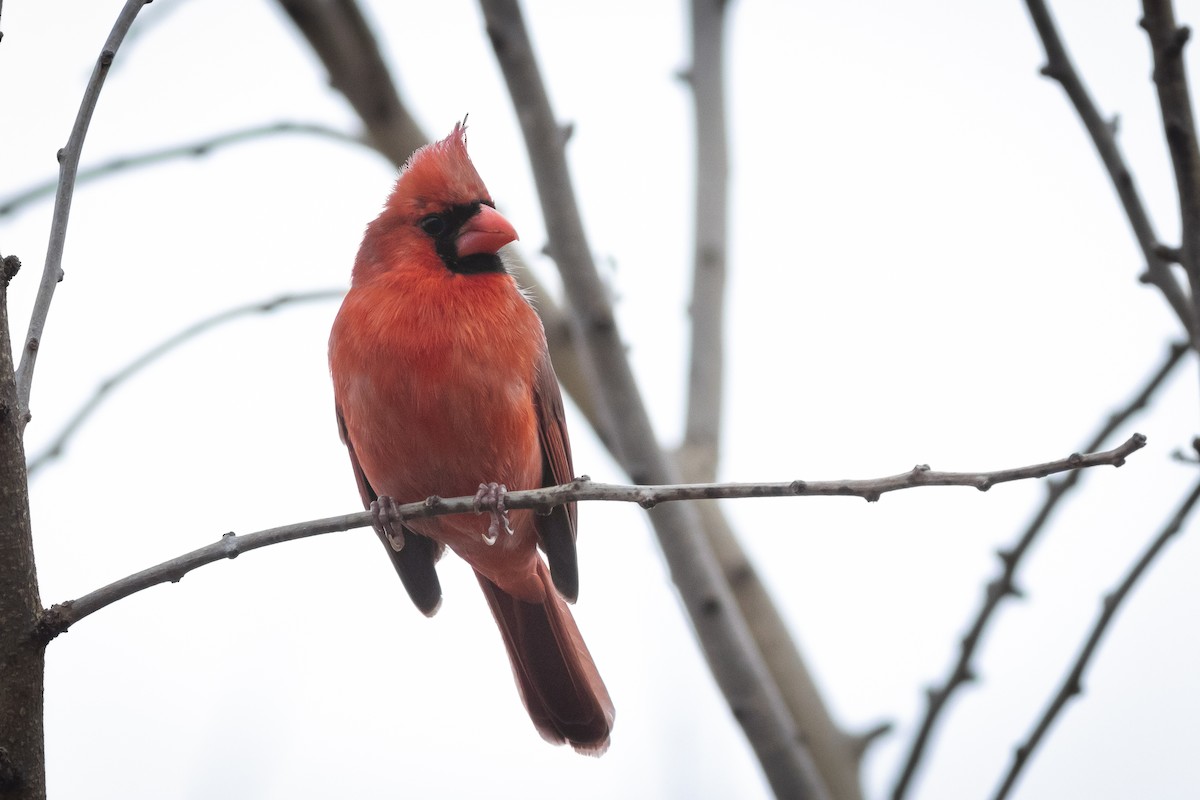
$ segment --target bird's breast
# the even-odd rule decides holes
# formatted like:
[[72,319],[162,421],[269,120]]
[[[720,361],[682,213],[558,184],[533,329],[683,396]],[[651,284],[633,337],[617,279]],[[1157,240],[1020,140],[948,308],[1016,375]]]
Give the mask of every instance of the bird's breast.
[[437,277],[429,280],[381,281],[349,292],[331,336],[331,362],[338,402],[365,475],[377,492],[407,503],[434,494],[448,497],[474,494],[480,483],[498,482],[514,490],[540,485],[541,461],[533,396],[536,372],[545,343],[540,321],[507,275]]

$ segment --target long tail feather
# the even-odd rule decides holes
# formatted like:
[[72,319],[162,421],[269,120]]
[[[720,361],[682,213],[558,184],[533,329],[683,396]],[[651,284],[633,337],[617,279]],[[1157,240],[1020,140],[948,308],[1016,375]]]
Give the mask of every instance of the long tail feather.
[[598,757],[607,750],[614,718],[613,704],[567,606],[555,589],[547,565],[539,558],[537,562],[538,575],[545,587],[546,603],[527,603],[508,594],[482,575],[477,576],[504,639],[519,692],[534,724],[544,739],[555,744],[569,743],[577,752]]

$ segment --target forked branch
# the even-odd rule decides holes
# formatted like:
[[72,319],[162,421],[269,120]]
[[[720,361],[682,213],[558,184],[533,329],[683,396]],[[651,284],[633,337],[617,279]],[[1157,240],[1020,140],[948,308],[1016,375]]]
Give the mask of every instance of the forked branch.
[[1073,64],[1044,0],[1025,0],[1047,57],[1041,73],[1058,82],[1063,88],[1088,132],[1112,182],[1146,262],[1147,270],[1144,280],[1160,289],[1194,344],[1199,335],[1195,308],[1171,270],[1166,248],[1160,242],[1142,200],[1133,176],[1117,143],[1114,125],[1102,116]]
[[1194,304],[1200,301],[1200,209],[1200,149],[1183,57],[1184,48],[1190,37],[1190,28],[1177,26],[1172,0],[1143,0],[1144,15],[1141,24],[1146,31],[1152,47],[1154,64],[1153,77],[1157,90],[1163,128],[1175,173],[1182,233],[1181,262],[1188,274],[1192,287]]

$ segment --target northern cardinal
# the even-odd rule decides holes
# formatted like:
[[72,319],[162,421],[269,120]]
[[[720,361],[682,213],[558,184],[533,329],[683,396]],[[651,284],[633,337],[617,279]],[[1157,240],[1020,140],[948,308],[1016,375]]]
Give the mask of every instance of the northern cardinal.
[[[351,285],[331,330],[329,353],[340,435],[347,447],[363,503],[375,513],[376,529],[415,606],[431,617],[441,604],[441,590],[434,564],[448,546],[474,569],[501,633],[521,697],[540,735],[551,743],[570,743],[580,753],[599,755],[607,749],[614,717],[612,703],[564,599],[574,602],[578,593],[574,504],[559,506],[547,515],[503,508],[503,492],[559,484],[574,478],[561,396],[539,317],[507,271],[497,251],[518,238],[513,226],[498,212],[467,154],[464,125],[460,122],[447,138],[419,149],[404,166],[382,212],[367,228],[353,267]],[[489,515],[450,515],[393,524],[388,514],[395,503],[419,501],[436,494],[445,497],[473,495]]]

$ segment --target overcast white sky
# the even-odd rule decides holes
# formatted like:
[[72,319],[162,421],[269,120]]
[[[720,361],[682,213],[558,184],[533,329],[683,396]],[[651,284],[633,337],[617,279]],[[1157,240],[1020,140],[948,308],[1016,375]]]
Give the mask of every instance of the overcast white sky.
[[[1061,91],[1037,75],[1042,53],[1021,3],[795,3],[745,0],[733,5],[728,49],[734,189],[725,480],[873,477],[928,463],[939,469],[991,469],[1057,458],[1074,451],[1159,361],[1177,328],[1159,295],[1135,281],[1143,266],[1105,175]],[[217,564],[99,612],[50,646],[46,702],[50,793],[56,798],[591,797],[753,797],[767,794],[754,761],[708,676],[639,509],[591,504],[581,509],[581,598],[574,611],[618,708],[612,749],[598,761],[544,745],[524,715],[488,612],[466,567],[451,556],[442,563],[445,605],[433,621],[415,612],[369,530],[319,537]],[[117,392],[31,490],[43,601],[56,603],[220,537],[357,509],[358,498],[333,421],[324,349],[334,302],[237,322],[195,341]],[[293,135],[80,187],[64,267],[36,374],[28,448],[35,453],[103,377],[185,324],[225,308],[287,291],[344,286],[360,235],[389,192],[394,169],[367,150]],[[896,493],[873,505],[850,499],[743,500],[728,507],[841,721],[851,732],[891,719],[897,730],[873,749],[865,771],[871,796],[885,796],[923,707],[923,688],[945,675],[1003,546],[1013,541],[1044,489],[1030,484]],[[524,4],[559,116],[576,126],[569,154],[593,247],[607,267],[626,339],[662,441],[677,442],[682,425],[691,183],[690,99],[673,74],[688,61],[682,3]],[[1028,599],[1004,606],[975,664],[982,680],[952,702],[914,796],[955,799],[989,795],[1079,647],[1106,592],[1155,533],[1196,475],[1169,455],[1198,432],[1197,366],[1190,358],[1147,415],[1130,426],[1151,440],[1124,468],[1094,471],[1025,564],[1019,579]],[[1021,783],[1017,798],[1193,798],[1200,792],[1200,633],[1200,540],[1192,524],[1169,548],[1122,611],[1085,680],[1086,697],[1068,707]],[[353,118],[273,2],[159,0],[146,8],[107,81],[85,150],[84,163],[275,120],[317,121],[353,131]],[[368,10],[407,99],[424,128],[441,136],[468,111],[473,160],[545,280],[555,282],[518,129],[473,3],[368,3]],[[7,3],[0,49],[1,195],[52,174],[92,65],[122,2]],[[1065,37],[1103,110],[1121,113],[1121,139],[1164,241],[1176,242],[1175,201],[1136,3],[1053,2]],[[0,220],[0,251],[25,261],[10,293],[14,329],[23,332],[44,253],[51,204],[43,202]],[[624,478],[573,415],[576,469],[599,480]],[[1179,2],[1180,19],[1200,23],[1200,2]]]

